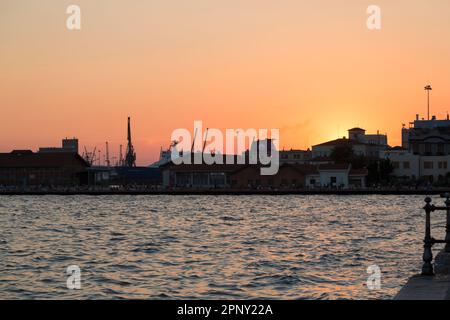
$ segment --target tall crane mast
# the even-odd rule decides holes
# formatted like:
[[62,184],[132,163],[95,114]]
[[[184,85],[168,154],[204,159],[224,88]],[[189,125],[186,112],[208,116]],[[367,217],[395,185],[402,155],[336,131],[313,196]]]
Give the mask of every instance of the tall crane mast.
[[208,134],[209,128],[207,128],[205,134],[204,142],[203,144],[202,153],[204,153],[206,147]]
[[95,163],[96,159],[96,147],[94,148],[92,152],[89,152],[86,147],[87,146],[84,146],[84,150],[83,157],[87,163],[91,166]]
[[110,167],[111,163],[110,164],[109,151],[109,146],[107,141],[106,143],[106,149],[105,162],[107,167]]
[[136,165],[136,156],[133,145],[132,146],[131,132],[131,128],[130,117],[128,117],[128,126],[127,139],[128,141],[126,154],[125,159],[125,165],[128,167],[135,167]]
[[118,164],[119,166],[123,166],[124,164],[124,162],[122,150],[122,144],[120,144],[119,151],[119,157]]

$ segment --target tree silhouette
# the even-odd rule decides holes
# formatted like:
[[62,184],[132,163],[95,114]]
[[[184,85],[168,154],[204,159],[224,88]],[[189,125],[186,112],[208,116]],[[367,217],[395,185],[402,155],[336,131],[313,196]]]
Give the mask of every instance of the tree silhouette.
[[352,146],[348,145],[343,145],[339,146],[336,146],[332,151],[330,155],[330,157],[336,164],[347,163],[351,163],[354,158],[354,154]]

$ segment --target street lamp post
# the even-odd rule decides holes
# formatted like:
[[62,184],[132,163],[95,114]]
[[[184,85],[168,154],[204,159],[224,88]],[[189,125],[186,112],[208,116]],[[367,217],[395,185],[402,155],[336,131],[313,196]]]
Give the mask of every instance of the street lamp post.
[[428,118],[429,121],[430,119],[430,92],[432,89],[431,85],[428,85],[423,89],[427,91],[427,106],[428,114],[427,112]]

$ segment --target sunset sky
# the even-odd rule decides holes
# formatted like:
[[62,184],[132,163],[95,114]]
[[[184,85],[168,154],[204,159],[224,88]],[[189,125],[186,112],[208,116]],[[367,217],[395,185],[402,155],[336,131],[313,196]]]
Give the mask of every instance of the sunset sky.
[[[317,0],[313,1],[291,0],[130,0],[0,0],[0,152],[29,148],[36,151],[40,146],[58,146],[62,137],[78,137],[81,146],[104,148],[105,141],[109,141],[112,155],[117,155],[119,146],[126,143],[126,117],[132,116],[133,134],[138,164],[145,165],[156,160],[161,146],[168,147],[172,130],[179,128],[193,129],[193,120],[202,120],[205,126],[217,128],[280,128],[280,148],[307,148],[314,144],[346,135],[349,128],[359,126],[369,131],[387,133],[390,145],[399,145],[401,125],[413,120],[416,113],[426,115],[426,95],[422,87],[429,83],[433,84],[431,113],[443,118],[450,109],[450,0]],[[66,7],[71,4],[80,5],[82,14],[82,30],[72,32],[66,28]],[[372,32],[366,28],[367,7],[372,4],[380,5],[382,12],[382,30]]]

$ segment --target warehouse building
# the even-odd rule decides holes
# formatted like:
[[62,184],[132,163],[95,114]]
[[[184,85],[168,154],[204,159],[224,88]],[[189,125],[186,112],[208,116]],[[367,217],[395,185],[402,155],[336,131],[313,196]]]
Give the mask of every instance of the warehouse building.
[[40,152],[34,153],[30,150],[15,150],[10,153],[0,153],[0,185],[7,186],[18,186],[22,187],[43,185],[50,186],[70,186],[83,184],[87,183],[87,169],[89,165],[80,155],[71,152],[65,153],[61,152],[51,153]]

